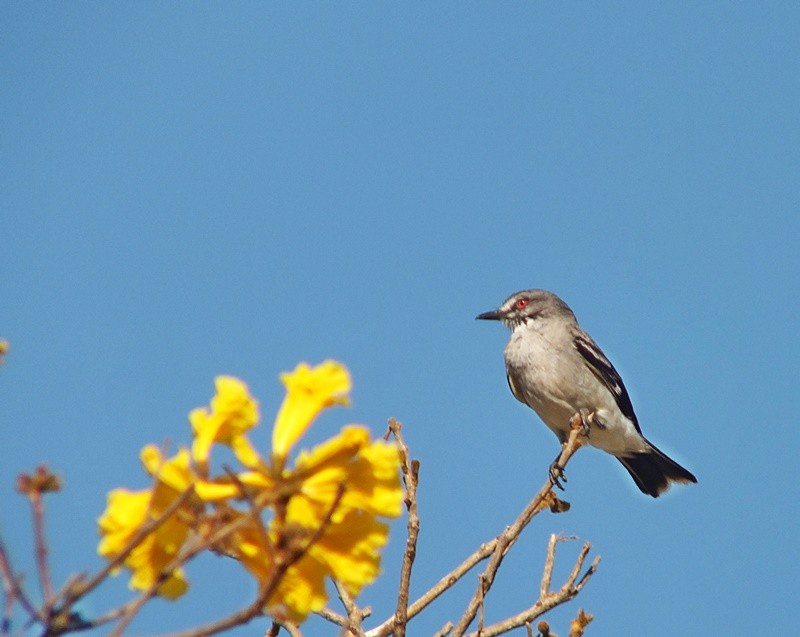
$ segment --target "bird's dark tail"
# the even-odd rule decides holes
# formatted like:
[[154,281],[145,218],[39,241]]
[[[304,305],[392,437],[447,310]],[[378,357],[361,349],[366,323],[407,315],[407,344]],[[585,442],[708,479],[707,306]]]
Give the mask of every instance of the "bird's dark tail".
[[618,458],[634,480],[637,486],[642,492],[655,498],[668,490],[672,482],[688,484],[697,482],[696,477],[686,469],[671,459],[650,443],[650,451],[638,453]]

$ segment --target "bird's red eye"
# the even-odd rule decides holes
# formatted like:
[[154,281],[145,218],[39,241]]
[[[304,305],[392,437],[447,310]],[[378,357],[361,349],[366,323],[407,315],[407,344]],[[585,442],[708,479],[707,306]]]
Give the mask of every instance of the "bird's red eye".
[[521,298],[516,301],[515,305],[516,309],[521,310],[525,308],[528,304],[529,303],[529,299],[525,298]]

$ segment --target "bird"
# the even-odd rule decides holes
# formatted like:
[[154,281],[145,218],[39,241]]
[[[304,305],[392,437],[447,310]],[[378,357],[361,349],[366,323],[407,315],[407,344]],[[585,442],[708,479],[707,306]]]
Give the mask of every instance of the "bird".
[[[643,435],[630,398],[619,373],[592,338],[580,326],[571,308],[554,293],[540,289],[518,291],[508,297],[498,309],[479,314],[476,319],[501,321],[511,332],[504,354],[508,385],[515,398],[532,409],[563,445],[569,437],[572,419],[580,414],[588,444],[613,455],[621,462],[641,492],[655,498],[667,491],[672,483],[696,483],[697,479],[692,473],[662,452]],[[560,488],[559,476],[563,471],[556,460],[551,467],[551,481]]]

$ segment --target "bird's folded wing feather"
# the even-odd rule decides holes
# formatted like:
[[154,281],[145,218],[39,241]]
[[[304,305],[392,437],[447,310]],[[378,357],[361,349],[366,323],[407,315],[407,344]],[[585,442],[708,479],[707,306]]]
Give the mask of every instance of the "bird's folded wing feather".
[[641,432],[631,401],[620,375],[596,343],[586,333],[579,333],[574,336],[574,346],[582,356],[587,366],[592,372],[610,391],[623,415],[632,421],[637,431]]

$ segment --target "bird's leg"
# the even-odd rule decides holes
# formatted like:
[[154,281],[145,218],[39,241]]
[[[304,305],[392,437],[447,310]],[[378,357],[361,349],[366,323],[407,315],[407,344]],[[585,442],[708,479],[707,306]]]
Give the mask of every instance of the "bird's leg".
[[560,481],[567,482],[567,478],[564,472],[564,468],[560,465],[559,461],[561,456],[561,451],[551,464],[549,468],[549,478],[552,485],[563,491],[564,491],[564,487]]
[[[594,425],[602,426],[595,417],[595,412],[590,412],[587,408],[582,408],[574,414],[570,421],[570,429],[580,429],[581,436],[589,437],[590,427]],[[567,479],[563,467],[559,462],[561,455],[561,451],[549,467],[549,477],[552,484],[556,487],[563,491],[564,487],[562,481],[566,483]],[[562,453],[566,443],[566,439],[562,444]]]

